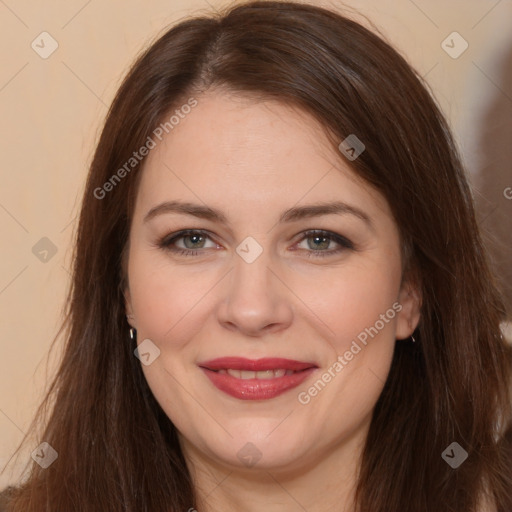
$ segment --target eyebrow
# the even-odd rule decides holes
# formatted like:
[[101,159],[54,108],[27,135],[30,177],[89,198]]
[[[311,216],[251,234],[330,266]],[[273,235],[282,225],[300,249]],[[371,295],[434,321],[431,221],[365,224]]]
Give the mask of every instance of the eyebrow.
[[[303,206],[299,206],[288,209],[282,213],[279,219],[279,223],[291,222],[323,215],[330,215],[334,214],[339,215],[347,214],[352,215],[365,222],[373,232],[375,229],[373,223],[369,216],[363,211],[356,207],[340,201],[336,202],[321,203]],[[204,219],[225,224],[229,223],[227,217],[219,210],[207,206],[187,202],[173,201],[166,201],[150,209],[143,219],[144,224],[159,215],[169,213],[175,213],[193,216]]]

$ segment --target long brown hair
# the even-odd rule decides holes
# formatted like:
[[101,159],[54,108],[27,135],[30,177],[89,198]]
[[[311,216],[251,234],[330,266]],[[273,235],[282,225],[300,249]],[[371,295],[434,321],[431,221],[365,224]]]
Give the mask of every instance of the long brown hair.
[[[36,418],[50,408],[40,440],[49,443],[60,455],[46,470],[33,463],[26,481],[10,489],[10,512],[77,511],[177,512],[189,509],[197,504],[193,482],[178,444],[176,429],[152,395],[130,342],[123,297],[124,277],[122,259],[126,249],[134,201],[143,163],[133,168],[100,199],[97,191],[144,145],[157,126],[190,97],[198,98],[212,86],[298,106],[321,122],[335,147],[350,134],[356,134],[367,148],[352,164],[352,169],[387,198],[402,236],[407,275],[417,280],[422,292],[421,319],[413,343],[397,342],[390,374],[375,408],[358,475],[357,500],[359,512],[476,512],[484,491],[499,512],[512,511],[511,355],[498,327],[506,314],[476,225],[471,194],[458,152],[443,116],[420,78],[388,43],[358,23],[326,9],[293,2],[258,1],[232,7],[219,14],[188,19],[171,28],[137,59],[119,90],[109,111],[88,175],[76,239],[72,282],[65,322],[67,338],[60,367]],[[455,441],[469,454],[467,460],[455,470],[440,455]]]

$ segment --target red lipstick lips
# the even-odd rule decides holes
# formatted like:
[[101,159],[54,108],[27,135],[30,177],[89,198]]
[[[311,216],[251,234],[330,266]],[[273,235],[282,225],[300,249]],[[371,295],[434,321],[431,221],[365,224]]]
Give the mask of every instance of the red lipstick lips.
[[317,368],[317,364],[281,358],[265,358],[254,360],[236,357],[224,357],[200,363],[199,366],[214,385],[220,390],[236,398],[244,400],[261,400],[273,398],[299,385]]

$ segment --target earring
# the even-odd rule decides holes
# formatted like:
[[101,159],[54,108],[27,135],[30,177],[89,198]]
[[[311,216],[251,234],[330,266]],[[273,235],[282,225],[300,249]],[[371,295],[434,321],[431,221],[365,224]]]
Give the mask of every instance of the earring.
[[[135,328],[131,327],[130,326],[129,333],[131,340],[135,340],[136,341],[137,332]],[[135,317],[132,315],[126,315],[126,318],[128,319],[132,319]]]
[[412,335],[409,337],[413,340],[411,341],[414,342],[416,341],[413,335]]

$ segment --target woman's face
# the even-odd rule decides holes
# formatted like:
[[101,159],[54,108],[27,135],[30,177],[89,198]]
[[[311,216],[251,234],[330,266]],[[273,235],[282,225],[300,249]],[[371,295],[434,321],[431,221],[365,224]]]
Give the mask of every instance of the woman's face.
[[372,411],[387,378],[396,339],[410,336],[419,317],[417,295],[402,283],[399,234],[386,200],[354,175],[345,158],[332,149],[316,120],[277,102],[258,103],[211,91],[149,152],[141,179],[130,234],[126,304],[132,326],[137,327],[143,372],[155,397],[178,430],[185,453],[229,468],[251,466],[276,470],[297,469],[358,443],[364,438]]

